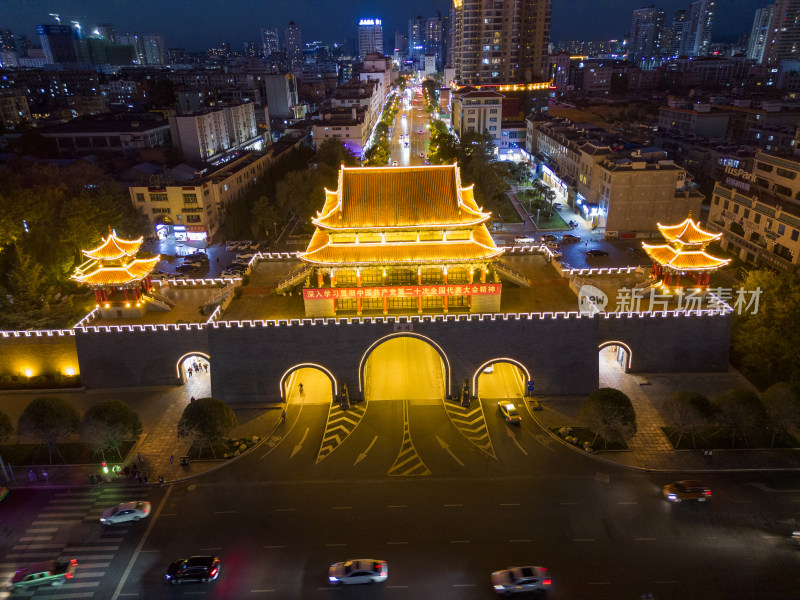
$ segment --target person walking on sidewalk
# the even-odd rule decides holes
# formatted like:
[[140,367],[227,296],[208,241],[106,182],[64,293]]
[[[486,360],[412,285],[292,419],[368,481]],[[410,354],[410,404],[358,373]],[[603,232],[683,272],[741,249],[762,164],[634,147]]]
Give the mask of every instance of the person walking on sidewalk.
[[281,422],[285,422],[287,414],[286,406],[284,406],[284,407],[281,414]]
[[163,486],[164,482],[164,479],[162,475],[159,475],[158,480],[160,486]]
[[90,474],[89,476],[90,484],[92,487],[95,485],[95,478],[94,474]]
[[141,452],[137,452],[137,459],[140,464],[143,462]]

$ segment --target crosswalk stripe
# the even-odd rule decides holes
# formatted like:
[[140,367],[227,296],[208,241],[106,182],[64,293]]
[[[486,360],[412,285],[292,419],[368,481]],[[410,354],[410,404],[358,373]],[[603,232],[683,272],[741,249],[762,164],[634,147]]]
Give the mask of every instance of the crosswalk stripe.
[[110,560],[114,558],[114,554],[101,554],[93,555],[75,556],[71,554],[70,556],[64,555],[62,553],[62,559],[66,559],[77,558],[81,560]]
[[89,547],[73,546],[64,548],[63,552],[73,552],[94,551],[119,550],[119,545],[108,545],[106,546],[87,546]]
[[42,536],[26,536],[20,537],[18,541],[24,542],[37,541],[42,541],[51,540],[53,536],[51,535],[46,535]]
[[13,558],[22,559],[27,559],[36,560],[39,558],[45,559],[48,558],[52,558],[53,552],[24,552],[20,553],[10,553],[5,555],[5,559],[15,559]]
[[12,550],[37,549],[52,548],[62,548],[64,544],[50,544],[19,544],[12,547]]
[[80,521],[80,519],[73,519],[71,520],[36,520],[32,522],[32,525],[43,525],[64,524],[73,524]]

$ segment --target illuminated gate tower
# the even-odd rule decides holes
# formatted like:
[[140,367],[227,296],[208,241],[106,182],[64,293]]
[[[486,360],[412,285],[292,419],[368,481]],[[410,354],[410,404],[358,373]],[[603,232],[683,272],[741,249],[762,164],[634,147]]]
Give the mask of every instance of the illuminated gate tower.
[[88,260],[79,266],[71,278],[93,288],[97,302],[97,307],[104,317],[125,317],[140,316],[146,311],[149,304],[154,304],[155,310],[169,310],[168,306],[145,295],[151,288],[150,274],[160,260],[160,254],[147,258],[136,258],[143,241],[142,236],[136,240],[125,240],[118,237],[114,231],[109,228],[109,234],[97,248],[81,251]]
[[655,279],[662,279],[662,284],[667,287],[679,287],[682,276],[687,275],[691,277],[697,287],[708,287],[711,273],[719,268],[728,264],[731,259],[721,259],[708,254],[704,249],[710,242],[718,240],[722,234],[709,232],[702,229],[692,220],[691,215],[679,225],[671,226],[658,225],[659,230],[666,240],[668,244],[656,245],[641,244],[653,262],[651,274]]
[[486,226],[491,214],[480,209],[475,203],[472,187],[461,187],[459,168],[455,164],[445,166],[340,168],[337,191],[326,190],[325,206],[312,220],[316,230],[306,251],[297,255],[306,263],[308,276],[303,291],[306,315],[315,317],[342,314],[363,314],[469,312],[499,312],[501,284],[491,264],[504,252],[494,242]]

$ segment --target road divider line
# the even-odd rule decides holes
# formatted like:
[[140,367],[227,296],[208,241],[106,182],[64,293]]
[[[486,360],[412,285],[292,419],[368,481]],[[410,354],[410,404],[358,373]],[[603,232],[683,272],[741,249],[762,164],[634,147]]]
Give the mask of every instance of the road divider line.
[[658,581],[658,580],[653,583],[658,584],[677,584],[680,583],[676,580],[668,580]]
[[657,539],[653,537],[644,537],[642,538],[634,538],[635,541],[654,541]]
[[611,582],[605,581],[601,582],[587,582],[587,585],[611,585]]
[[461,504],[445,504],[442,506],[447,507],[462,507],[465,505]]
[[533,541],[530,539],[512,539],[508,541],[511,543],[529,543]]
[[390,541],[386,543],[388,544],[386,545],[401,545],[408,544],[408,542],[406,541]]
[[351,510],[352,508],[352,506],[338,506],[334,507],[331,507],[331,510]]
[[518,503],[501,503],[500,506],[510,507],[511,506],[520,506],[520,504]]
[[151,519],[149,524],[132,555],[126,568],[122,575],[118,585],[110,600],[117,600],[123,588],[139,554],[144,546],[161,512],[168,500],[174,487],[170,485]]
[[273,593],[276,591],[273,589],[257,589],[253,590],[250,590],[251,593]]
[[294,508],[277,508],[279,509],[274,509],[275,512],[289,512],[297,510]]
[[407,508],[407,505],[387,505],[387,508]]
[[326,546],[329,547],[343,547],[348,545],[345,543],[327,543]]
[[236,511],[215,511],[214,514],[235,514]]
[[469,587],[476,587],[476,584],[452,584],[452,587],[460,588]]
[[571,540],[574,542],[592,542],[596,541],[592,538],[575,538]]
[[280,549],[285,548],[285,545],[266,545],[268,546],[263,546],[264,549]]
[[471,541],[469,540],[451,540],[450,543],[453,544],[464,544],[471,543]]
[[408,589],[409,586],[407,585],[388,585],[384,587],[387,589]]
[[639,503],[635,501],[626,501],[624,502],[619,502],[616,504],[621,505],[635,505]]
[[560,505],[565,506],[576,506],[579,504],[576,502],[561,502]]

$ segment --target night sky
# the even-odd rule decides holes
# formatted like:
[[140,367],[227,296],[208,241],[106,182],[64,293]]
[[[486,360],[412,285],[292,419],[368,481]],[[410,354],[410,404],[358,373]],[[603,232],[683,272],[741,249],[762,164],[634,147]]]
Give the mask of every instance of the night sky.
[[[304,42],[313,40],[334,41],[347,37],[356,38],[357,23],[360,18],[380,18],[383,22],[384,37],[388,43],[396,29],[408,34],[408,19],[418,15],[433,16],[438,9],[444,16],[449,10],[449,0],[140,0],[0,0],[0,29],[10,29],[16,34],[26,34],[38,41],[35,31],[36,24],[55,22],[47,13],[58,12],[64,24],[77,19],[86,29],[105,22],[113,23],[117,33],[151,33],[163,35],[168,47],[182,47],[192,51],[204,50],[226,40],[236,49],[241,49],[245,40],[259,40],[261,27],[276,27],[282,30],[292,19],[301,27]],[[650,5],[650,1],[628,0],[553,0],[551,39],[607,39],[624,36],[629,30],[632,10]],[[767,4],[770,0],[717,0],[717,16],[714,28],[714,39],[731,38],[750,31],[755,10]],[[674,10],[688,7],[690,0],[663,0],[655,4],[664,8],[668,25]]]

